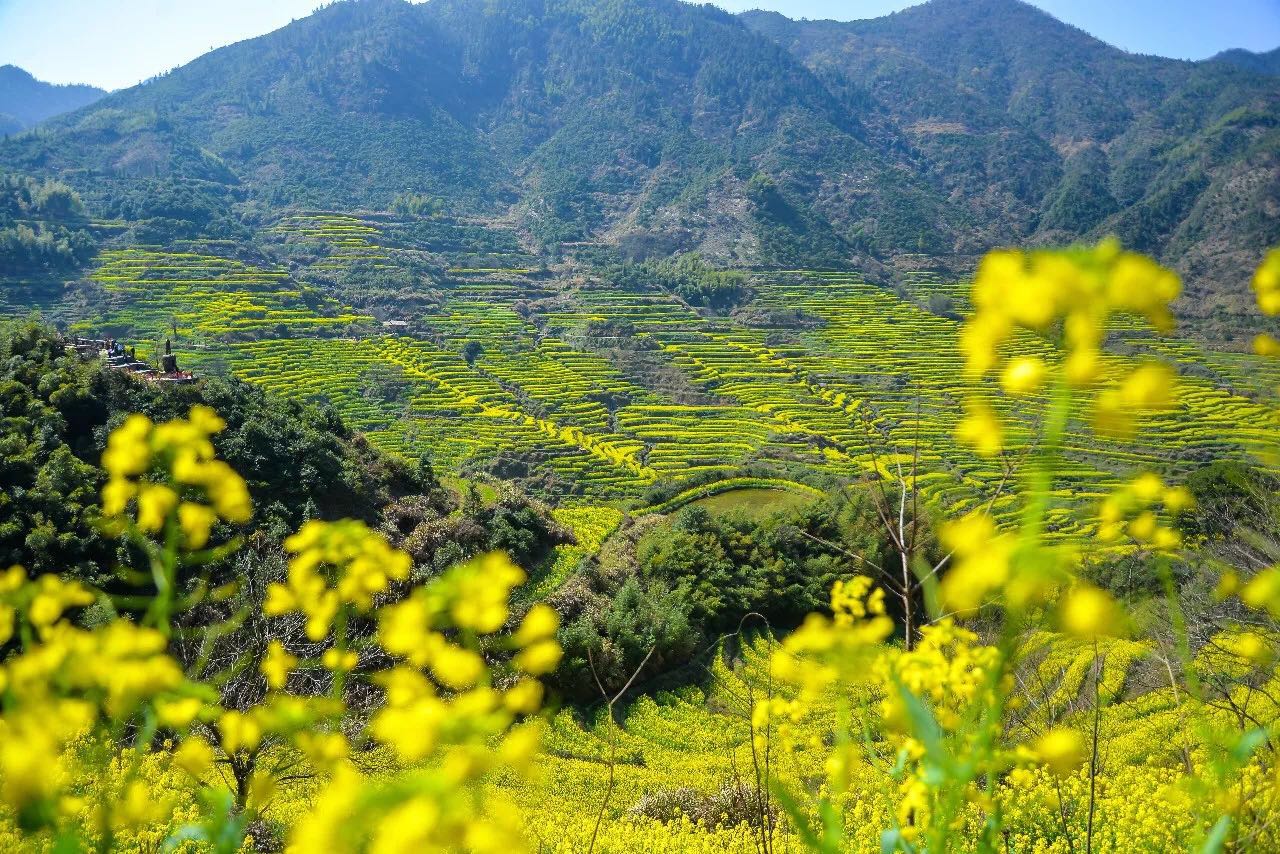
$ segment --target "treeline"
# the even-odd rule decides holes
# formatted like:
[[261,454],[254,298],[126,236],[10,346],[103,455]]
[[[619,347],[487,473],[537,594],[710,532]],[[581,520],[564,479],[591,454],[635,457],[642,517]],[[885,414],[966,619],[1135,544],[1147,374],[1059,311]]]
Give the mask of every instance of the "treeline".
[[558,686],[570,700],[599,699],[597,680],[608,690],[618,690],[643,663],[643,681],[697,662],[720,635],[735,632],[748,614],[750,629],[795,627],[807,613],[826,610],[832,583],[866,569],[847,556],[855,553],[873,566],[891,552],[869,497],[857,489],[757,519],[740,513],[714,514],[695,504],[669,520],[636,524],[550,598],[565,623],[560,639],[566,655],[556,677]]
[[126,181],[113,181],[106,185],[101,200],[101,212],[105,217],[124,220],[134,224],[134,237],[140,243],[164,243],[177,239],[189,239],[198,237],[248,241],[252,235],[234,211],[232,206],[238,201],[237,190],[223,183],[185,178],[166,177]]
[[[346,426],[334,409],[273,397],[256,386],[232,380],[210,379],[195,385],[163,388],[64,353],[63,341],[49,328],[26,322],[0,325],[0,463],[0,566],[23,565],[32,573],[55,572],[110,588],[118,565],[139,565],[99,530],[100,490],[106,478],[99,466],[107,435],[130,413],[141,412],[157,423],[185,415],[195,403],[211,406],[229,425],[215,440],[216,453],[246,477],[255,508],[240,571],[253,571],[257,561],[278,561],[282,539],[310,519],[360,519],[415,555],[421,572],[431,574],[452,562],[495,549],[511,552],[530,568],[568,536],[551,520],[548,508],[510,489],[492,503],[460,499],[441,485],[427,459],[409,462],[382,454]],[[215,542],[230,540],[232,530],[215,531]]]
[[688,254],[659,261],[630,262],[611,266],[604,271],[605,278],[620,289],[640,291],[657,286],[670,291],[692,306],[706,308],[718,313],[726,313],[748,301],[752,294],[746,277],[742,272],[716,269],[707,264],[697,254]]
[[41,278],[69,271],[91,258],[97,243],[88,230],[81,199],[73,189],[60,182],[47,180],[42,182],[28,176],[4,175],[0,177],[0,276],[7,278]]

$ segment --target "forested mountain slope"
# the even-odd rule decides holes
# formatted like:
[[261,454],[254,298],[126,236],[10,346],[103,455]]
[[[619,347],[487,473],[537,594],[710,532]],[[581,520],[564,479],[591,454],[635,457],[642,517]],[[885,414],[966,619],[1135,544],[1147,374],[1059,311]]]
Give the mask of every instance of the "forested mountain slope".
[[56,85],[37,80],[29,72],[12,65],[0,66],[0,133],[12,133],[34,125],[50,117],[74,110],[100,99],[106,92],[93,86],[81,85]]
[[1016,0],[937,0],[884,18],[854,22],[795,22],[764,12],[742,16],[751,28],[777,39],[831,84],[875,105],[872,125],[887,137],[904,140],[908,154],[953,202],[973,212],[974,241],[1057,242],[1080,236],[1114,233],[1136,248],[1162,255],[1189,273],[1193,297],[1199,284],[1239,287],[1225,270],[1246,268],[1238,254],[1256,250],[1280,236],[1280,89],[1275,80],[1220,63],[1194,63],[1127,54]]
[[1269,51],[1258,53],[1242,49],[1234,49],[1223,51],[1207,61],[1225,62],[1247,70],[1273,75],[1280,75],[1280,47]]
[[794,22],[767,12],[739,16],[671,0],[518,0],[500,5],[469,0],[353,0],[332,5],[275,33],[215,51],[182,68],[0,144],[0,167],[65,180],[106,208],[148,182],[186,183],[217,196],[226,211],[244,201],[252,211],[288,205],[385,209],[406,190],[441,198],[452,213],[512,218],[543,246],[590,239],[616,243],[635,256],[693,249],[724,263],[839,267],[906,253],[965,256],[1002,243],[1059,242],[1111,232],[1178,265],[1205,289],[1238,285],[1226,271],[1280,236],[1280,93],[1274,78],[1220,62],[1190,63],[1125,54],[1017,0],[938,0],[880,19],[852,23]]

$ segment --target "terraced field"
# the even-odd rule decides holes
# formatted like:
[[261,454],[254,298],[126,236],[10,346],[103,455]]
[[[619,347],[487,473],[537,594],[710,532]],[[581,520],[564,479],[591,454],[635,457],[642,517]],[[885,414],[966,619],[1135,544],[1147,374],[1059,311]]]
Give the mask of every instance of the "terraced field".
[[393,267],[388,251],[382,244],[381,230],[366,220],[351,215],[322,212],[303,212],[282,217],[267,233],[287,243],[317,244],[326,248],[327,255],[311,266],[316,270],[342,271],[358,263],[366,263],[377,269],[387,269]]
[[79,327],[148,342],[172,333],[190,343],[203,344],[211,341],[250,336],[284,337],[294,334],[338,334],[371,318],[345,308],[323,293],[296,284],[284,269],[261,267],[224,257],[198,245],[181,245],[165,250],[140,247],[103,252],[90,279],[102,287],[106,303],[99,316],[80,322]]
[[[659,287],[620,291],[592,281],[531,277],[515,269],[474,269],[446,280],[443,306],[413,319],[419,335],[391,335],[332,294],[298,283],[286,269],[232,259],[217,245],[188,244],[162,249],[134,248],[105,251],[91,277],[105,294],[106,310],[79,325],[145,344],[177,333],[185,362],[212,369],[215,365],[285,395],[329,402],[385,449],[412,455],[427,451],[446,468],[497,461],[518,473],[540,473],[563,498],[633,502],[657,481],[732,477],[748,461],[815,484],[907,470],[918,457],[920,488],[947,515],[990,501],[999,513],[1013,513],[1004,463],[976,457],[952,437],[964,389],[957,367],[957,321],[920,308],[933,293],[945,294],[958,312],[967,310],[965,287],[922,273],[911,278],[911,302],[848,273],[785,272],[753,275],[754,307],[751,324],[693,309]],[[1081,425],[1055,487],[1057,534],[1076,536],[1069,508],[1092,499],[1139,468],[1154,467],[1175,479],[1206,460],[1258,452],[1270,416],[1251,396],[1280,382],[1275,368],[1261,369],[1254,357],[1171,343],[1134,323],[1111,330],[1115,353],[1105,358],[1105,375],[1119,379],[1144,358],[1159,358],[1178,368],[1176,410],[1152,416],[1130,441],[1100,440]],[[271,226],[274,237],[331,247],[319,264],[395,264],[397,250],[374,220],[341,214],[299,213]],[[1031,434],[1043,412],[1043,400],[989,396],[1014,430]],[[1015,351],[1057,358],[1050,343],[1025,334],[1010,345]],[[378,392],[376,377],[396,377],[399,389],[389,395]]]

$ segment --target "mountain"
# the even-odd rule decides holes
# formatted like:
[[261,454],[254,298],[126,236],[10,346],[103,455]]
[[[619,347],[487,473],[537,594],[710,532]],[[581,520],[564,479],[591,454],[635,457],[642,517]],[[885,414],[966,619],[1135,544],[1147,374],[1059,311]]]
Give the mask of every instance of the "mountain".
[[1242,49],[1234,49],[1223,51],[1206,61],[1227,63],[1239,68],[1258,73],[1272,75],[1280,75],[1280,47],[1270,51],[1258,53]]
[[1280,240],[1280,90],[1272,79],[1217,63],[1198,64],[1124,53],[1023,3],[1006,0],[938,0],[882,18],[855,22],[795,22],[767,13],[747,13],[743,22],[785,46],[834,89],[844,88],[875,105],[874,127],[887,138],[900,140],[957,204],[969,208],[995,241],[1054,242],[1114,233],[1133,246],[1178,264],[1197,283],[1238,288],[1262,248]]
[[1018,0],[937,0],[883,18],[860,22],[792,21],[773,13],[730,14],[673,0],[437,0],[416,6],[397,0],[347,0],[266,36],[222,48],[158,79],[111,96],[0,144],[0,167],[71,182],[90,204],[118,210],[120,196],[149,196],[156,185],[215,195],[225,215],[237,204],[258,211],[288,206],[385,209],[405,191],[441,198],[451,213],[514,219],[538,242],[605,241],[639,256],[692,249],[725,264],[857,266],[903,254],[971,255],[998,244],[1059,242],[1116,232],[1131,245],[1160,255],[1209,288],[1233,288],[1266,244],[1280,242],[1280,89],[1272,78],[1224,63],[1189,63],[1124,53]]
[[24,70],[12,65],[0,66],[0,134],[13,133],[34,125],[48,118],[77,109],[100,99],[107,93],[95,87],[84,85],[57,85],[40,81]]

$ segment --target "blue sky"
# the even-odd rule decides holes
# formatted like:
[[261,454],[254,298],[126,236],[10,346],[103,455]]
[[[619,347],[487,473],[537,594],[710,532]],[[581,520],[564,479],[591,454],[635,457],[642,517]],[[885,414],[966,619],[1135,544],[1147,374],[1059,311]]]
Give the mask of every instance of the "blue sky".
[[[43,79],[61,83],[83,82],[119,89],[183,64],[214,47],[262,34],[310,13],[319,0],[0,0],[0,64],[18,64]],[[1265,51],[1280,45],[1280,0],[1031,0],[1036,5],[1110,43],[1131,51],[1198,60],[1231,46]],[[750,8],[771,8],[793,17],[849,19],[879,16],[914,4],[913,0],[719,0],[718,4],[734,12]]]

